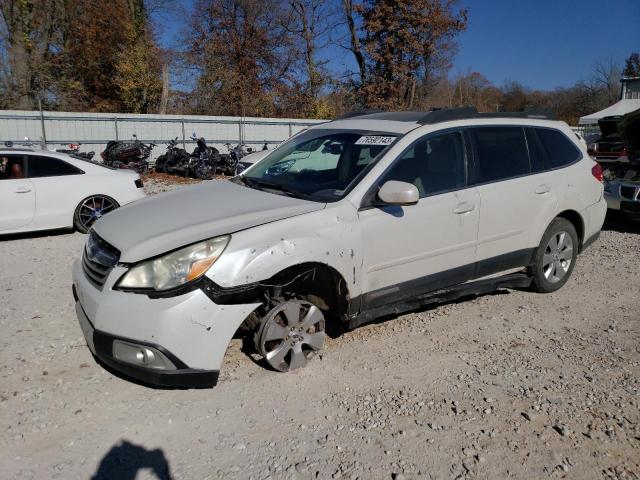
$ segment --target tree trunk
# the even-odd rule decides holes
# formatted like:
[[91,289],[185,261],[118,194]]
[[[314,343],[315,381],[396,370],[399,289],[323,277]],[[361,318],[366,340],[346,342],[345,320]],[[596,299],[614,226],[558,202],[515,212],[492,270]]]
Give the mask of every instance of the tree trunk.
[[168,64],[164,63],[162,67],[162,89],[160,105],[160,109],[159,113],[163,115],[166,114],[167,107],[169,94],[169,79]]
[[353,0],[343,0],[343,8],[350,36],[350,42],[351,46],[350,48],[356,60],[359,70],[360,80],[361,84],[365,82],[366,74],[366,69],[364,56],[359,39],[354,17],[355,14],[354,9]]

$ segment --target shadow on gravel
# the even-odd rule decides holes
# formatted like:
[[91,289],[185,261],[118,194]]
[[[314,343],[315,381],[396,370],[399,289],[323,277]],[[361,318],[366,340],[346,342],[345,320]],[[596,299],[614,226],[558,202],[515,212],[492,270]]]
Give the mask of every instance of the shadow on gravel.
[[68,234],[73,234],[74,230],[70,228],[62,228],[60,229],[47,230],[41,231],[10,234],[0,234],[0,242],[5,241],[39,238],[47,237],[52,236],[58,236]]
[[122,442],[113,446],[102,459],[95,474],[90,478],[93,480],[105,480],[109,479],[128,480],[134,480],[140,470],[145,470],[152,472],[158,480],[172,480],[169,463],[161,449],[149,450],[124,440]]
[[613,231],[623,233],[627,233],[640,234],[640,221],[633,221],[623,217],[614,215],[608,213],[605,220],[602,230]]

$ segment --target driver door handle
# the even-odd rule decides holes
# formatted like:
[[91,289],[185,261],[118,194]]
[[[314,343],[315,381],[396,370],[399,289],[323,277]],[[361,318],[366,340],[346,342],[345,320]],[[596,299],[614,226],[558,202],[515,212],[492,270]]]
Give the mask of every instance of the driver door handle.
[[24,187],[20,187],[15,190],[14,191],[14,192],[19,194],[24,193],[28,193],[32,190],[31,189]]
[[535,190],[535,194],[541,195],[544,194],[549,193],[551,189],[549,185],[545,184],[540,184]]
[[465,202],[459,204],[458,205],[453,211],[453,213],[458,214],[463,214],[471,212],[475,209],[475,205]]

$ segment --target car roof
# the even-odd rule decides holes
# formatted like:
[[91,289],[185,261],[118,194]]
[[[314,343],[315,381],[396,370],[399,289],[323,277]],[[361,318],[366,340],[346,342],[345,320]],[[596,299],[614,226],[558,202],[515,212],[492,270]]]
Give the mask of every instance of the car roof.
[[73,156],[66,153],[49,150],[39,150],[23,148],[2,148],[0,151],[0,156],[5,155],[18,154],[30,156],[32,155],[37,156],[46,156],[60,159],[82,170],[94,170],[94,167],[100,169],[99,172],[103,169],[109,170],[109,168],[95,161],[81,159]]
[[374,110],[369,110],[349,113],[332,121],[318,125],[313,129],[353,129],[404,134],[416,128],[426,125],[436,125],[448,122],[459,121],[466,126],[476,123],[481,124],[496,124],[496,121],[515,124],[519,123],[536,124],[557,127],[559,123],[552,112],[544,109],[534,108],[526,108],[520,112],[497,112],[481,113],[474,107],[462,107],[460,108],[439,109],[428,111],[411,111],[389,112]]

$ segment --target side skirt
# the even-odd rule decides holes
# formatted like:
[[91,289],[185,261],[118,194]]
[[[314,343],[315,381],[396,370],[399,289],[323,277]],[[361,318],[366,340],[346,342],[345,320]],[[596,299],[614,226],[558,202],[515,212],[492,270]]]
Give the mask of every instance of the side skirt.
[[511,288],[526,288],[530,286],[533,279],[524,273],[513,273],[497,277],[469,282],[424,294],[401,301],[365,310],[350,319],[348,324],[348,328],[354,328],[380,317],[404,313],[431,304],[447,302],[463,297],[486,294],[502,289]]

